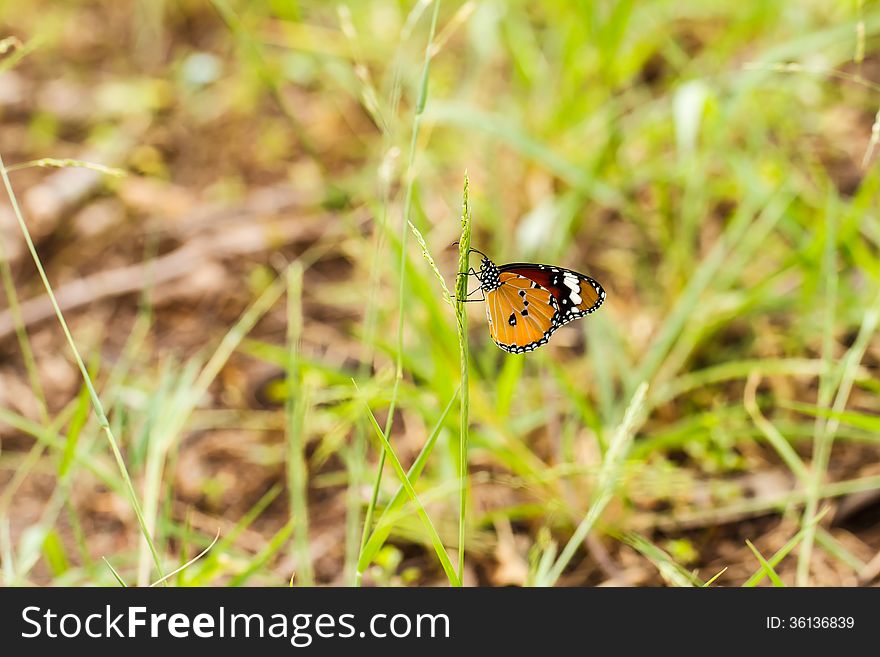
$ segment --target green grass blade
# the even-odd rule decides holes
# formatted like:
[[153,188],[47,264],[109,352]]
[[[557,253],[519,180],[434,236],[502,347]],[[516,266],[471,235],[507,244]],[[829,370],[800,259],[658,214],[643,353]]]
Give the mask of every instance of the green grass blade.
[[658,570],[665,581],[676,587],[698,587],[705,586],[695,576],[680,565],[666,552],[645,537],[635,532],[628,532],[622,535],[621,540],[635,549],[651,562]]
[[228,586],[233,587],[243,586],[253,575],[262,570],[274,555],[281,550],[281,549],[291,536],[294,530],[294,523],[292,518],[280,529],[271,538],[263,549],[256,554],[244,570],[230,580]]
[[744,406],[755,424],[761,431],[799,481],[804,484],[808,483],[810,479],[809,471],[792,446],[772,423],[761,413],[756,400],[756,390],[758,383],[758,376],[750,376],[747,382],[744,394]]
[[459,480],[459,515],[458,574],[459,580],[463,582],[464,572],[468,467],[469,400],[469,353],[467,327],[467,317],[465,301],[467,292],[471,235],[471,217],[468,204],[468,175],[465,171],[461,220],[462,231],[459,241],[459,264],[456,285],[456,320],[460,357],[460,383],[461,399],[460,403]]
[[763,571],[771,581],[775,587],[785,587],[785,585],[772,566],[767,561],[750,540],[746,539],[746,543],[760,564]]
[[6,169],[2,156],[0,156],[0,172],[15,215],[55,315],[58,320],[88,392],[100,426],[107,439],[128,492],[130,504],[137,518],[141,533],[151,553],[156,570],[161,576],[163,572],[162,563],[147,527],[138,498],[117,442],[91,378],[62,313],[25,221]]
[[[806,530],[803,547],[799,554],[797,584],[803,586],[808,585],[810,555],[814,538],[814,524],[809,522],[816,514],[818,502],[821,498],[821,485],[827,469],[831,451],[840,422],[833,418],[822,425],[816,439],[813,463],[813,482],[809,489],[802,522]],[[846,406],[862,359],[880,323],[880,293],[864,313],[860,328],[855,340],[841,363],[841,377],[831,410],[835,413],[842,413]]]
[[[800,544],[806,532],[806,528],[802,528],[799,532],[783,545],[767,562],[771,569],[776,567],[786,556]],[[768,574],[762,563],[761,568],[750,577],[743,585],[743,587],[753,587],[760,583]],[[812,525],[815,526],[828,511],[827,507],[812,519]]]
[[102,557],[105,563],[111,572],[114,578],[118,583],[121,587],[127,588],[126,584],[122,578],[106,557]]
[[285,407],[288,446],[287,471],[291,519],[294,527],[293,554],[297,566],[298,582],[306,586],[315,584],[309,549],[308,493],[308,471],[305,459],[305,443],[307,435],[305,425],[309,402],[308,397],[309,393],[303,382],[299,359],[300,341],[302,330],[302,267],[293,264],[288,270],[287,287],[288,318],[287,329],[288,358],[286,376],[288,384],[288,392]]
[[[377,520],[375,529],[364,547],[358,567],[360,572],[364,572],[383,545],[392,531],[393,523],[389,519],[398,514],[404,506],[407,498],[406,490],[401,483],[396,492]],[[417,482],[440,435],[446,419],[458,397],[458,390],[450,399],[437,421],[433,430],[407,473],[407,477],[413,485]]]
[[399,479],[411,501],[416,507],[417,513],[429,535],[436,554],[452,586],[460,586],[461,583],[451,562],[447,552],[434,526],[419,499],[408,477],[387,438],[375,418],[370,407],[365,405],[375,431]]
[[798,402],[782,401],[780,406],[811,416],[832,420],[857,428],[872,432],[880,433],[880,416],[860,411],[836,411],[826,408]]
[[729,569],[726,566],[722,569],[703,584],[703,588],[708,588]]
[[[809,584],[810,562],[814,538],[814,525],[808,521],[815,515],[819,503],[818,490],[826,471],[833,440],[828,431],[828,423],[816,418],[813,440],[812,467],[813,479],[808,489],[808,494],[802,518],[802,525],[807,528],[799,554],[796,575],[796,585],[805,586]],[[834,337],[838,283],[837,260],[837,220],[829,197],[826,205],[822,268],[822,277],[824,285],[824,304],[822,342],[822,358],[830,367],[833,359]],[[827,372],[819,380],[818,406],[823,407],[830,403],[832,392],[832,372]]]
[[190,566],[209,553],[216,544],[220,536],[219,529],[213,540],[204,550],[197,555],[166,575],[163,579],[159,580],[150,584],[150,587],[155,587],[164,582],[172,577],[181,573]]
[[[431,23],[413,121],[406,175],[406,188],[400,234],[400,254],[398,270],[398,320],[395,365],[395,375],[384,433],[385,442],[389,441],[398,399],[400,382],[403,376],[404,336],[407,245],[408,228],[411,218],[415,177],[415,162],[418,138],[427,98],[429,74],[432,57],[432,50],[441,0],[435,0]],[[370,501],[365,514],[361,545],[362,552],[372,529],[373,517],[377,503],[385,464],[386,453],[383,449],[379,455]],[[360,584],[360,576],[355,583]]]

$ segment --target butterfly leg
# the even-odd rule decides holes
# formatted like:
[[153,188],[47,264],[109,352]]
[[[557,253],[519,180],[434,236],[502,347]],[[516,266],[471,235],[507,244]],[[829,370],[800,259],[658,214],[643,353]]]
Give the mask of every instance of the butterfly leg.
[[[463,303],[476,302],[480,302],[485,301],[485,292],[481,286],[468,293],[464,299],[457,299],[457,301],[461,301]],[[478,292],[481,292],[481,299],[469,299],[469,297]],[[453,294],[449,296],[454,296]]]
[[[472,266],[467,273],[461,272],[457,273],[457,278],[464,276],[474,276],[479,277],[479,274]],[[484,300],[485,296],[484,294],[482,299],[470,299],[466,298],[474,294],[477,290],[481,290],[483,287],[478,287],[473,291],[467,294],[465,299],[462,299],[463,302],[469,302],[480,301]],[[450,294],[450,297],[455,298],[455,294]]]

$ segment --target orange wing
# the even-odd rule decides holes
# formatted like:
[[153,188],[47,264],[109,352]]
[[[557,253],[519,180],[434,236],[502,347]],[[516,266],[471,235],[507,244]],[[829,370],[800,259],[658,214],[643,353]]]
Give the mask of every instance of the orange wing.
[[500,273],[500,286],[486,294],[486,307],[491,337],[501,349],[513,353],[522,353],[531,351],[547,342],[551,334],[561,325],[558,321],[558,304],[554,296],[546,289],[528,278],[510,272]]

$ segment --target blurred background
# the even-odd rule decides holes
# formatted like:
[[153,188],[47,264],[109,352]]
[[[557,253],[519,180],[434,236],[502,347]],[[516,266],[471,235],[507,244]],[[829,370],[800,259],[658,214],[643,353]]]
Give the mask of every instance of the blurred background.
[[[375,532],[364,557],[364,524],[382,448],[366,408],[373,411],[405,469],[423,454],[413,488],[454,562],[458,534],[459,349],[454,312],[406,220],[413,223],[450,289],[455,282],[464,174],[468,171],[474,245],[501,262],[542,261],[589,273],[609,295],[600,312],[557,331],[550,344],[527,356],[508,356],[491,343],[482,305],[469,304],[470,432],[465,585],[871,585],[880,573],[880,433],[877,322],[880,315],[876,143],[880,135],[880,12],[875,2],[693,1],[427,1],[35,0],[0,3],[0,150],[16,202],[110,423],[104,431],[6,193],[0,211],[0,574],[3,585],[149,584],[208,551],[166,582],[181,585],[443,585],[448,582],[429,534],[388,462],[376,493]],[[640,383],[649,384],[621,468],[612,482],[597,473]],[[562,563],[558,554],[601,493],[614,493],[586,537]],[[140,503],[135,508],[121,462]]]

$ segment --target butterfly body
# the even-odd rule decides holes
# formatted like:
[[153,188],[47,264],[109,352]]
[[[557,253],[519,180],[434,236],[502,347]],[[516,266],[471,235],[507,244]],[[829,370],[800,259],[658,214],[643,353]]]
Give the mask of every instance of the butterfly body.
[[603,304],[606,294],[601,285],[592,278],[574,271],[551,265],[524,263],[512,263],[498,266],[484,254],[480,269],[476,274],[485,297],[487,316],[491,337],[500,348],[511,353],[526,353],[546,344],[553,333],[561,326],[592,313]]

